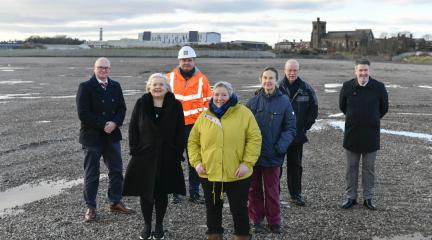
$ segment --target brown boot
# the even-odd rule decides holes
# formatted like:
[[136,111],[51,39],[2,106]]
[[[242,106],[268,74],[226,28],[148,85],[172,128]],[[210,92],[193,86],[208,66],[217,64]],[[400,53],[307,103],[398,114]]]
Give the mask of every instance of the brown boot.
[[252,238],[252,236],[250,235],[234,235],[234,240],[251,240]]
[[223,240],[223,235],[221,234],[207,234],[207,240]]

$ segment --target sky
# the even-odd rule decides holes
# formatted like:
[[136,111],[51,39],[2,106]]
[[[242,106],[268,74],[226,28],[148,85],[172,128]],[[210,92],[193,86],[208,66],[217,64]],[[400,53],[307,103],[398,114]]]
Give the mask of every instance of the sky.
[[359,0],[355,1],[341,0],[306,0],[302,1],[290,0],[185,0],[181,1],[175,0],[65,0],[61,1],[49,0],[2,0],[0,11],[0,41],[17,39],[22,40],[33,35],[52,37],[58,35],[63,35],[84,40],[99,40],[99,28],[104,28],[104,40],[112,40],[124,38],[138,39],[138,33],[145,31],[160,32],[185,32],[192,31],[221,33],[222,41],[246,40],[253,41],[262,41],[271,44],[285,40],[310,41],[312,22],[319,18],[327,23],[327,31],[348,31],[358,29],[372,29],[375,37],[407,31],[413,33],[413,37],[422,37],[427,34],[432,34],[432,0]]

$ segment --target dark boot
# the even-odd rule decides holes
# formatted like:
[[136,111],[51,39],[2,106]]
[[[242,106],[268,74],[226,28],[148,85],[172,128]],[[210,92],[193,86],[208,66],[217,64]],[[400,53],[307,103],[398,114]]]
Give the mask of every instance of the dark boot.
[[207,234],[207,240],[223,240],[223,235],[221,234]]
[[252,236],[250,235],[234,235],[234,240],[251,240],[252,238]]

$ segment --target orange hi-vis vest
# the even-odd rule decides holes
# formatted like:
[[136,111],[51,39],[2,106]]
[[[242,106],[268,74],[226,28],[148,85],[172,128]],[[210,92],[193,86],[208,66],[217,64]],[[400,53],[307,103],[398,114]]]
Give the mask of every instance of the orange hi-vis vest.
[[199,69],[195,67],[196,71],[194,75],[190,79],[186,80],[181,74],[177,66],[173,71],[167,74],[171,88],[174,94],[176,99],[182,103],[183,111],[186,125],[194,124],[197,118],[198,118],[202,111],[208,109],[208,102],[212,96],[212,91],[207,78]]

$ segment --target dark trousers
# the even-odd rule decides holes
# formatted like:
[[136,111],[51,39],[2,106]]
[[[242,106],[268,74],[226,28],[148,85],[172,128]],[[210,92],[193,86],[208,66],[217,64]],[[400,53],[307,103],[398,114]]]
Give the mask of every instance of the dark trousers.
[[201,183],[203,188],[206,207],[207,223],[207,234],[221,234],[224,230],[222,226],[222,217],[223,201],[221,198],[221,190],[223,189],[227,196],[234,224],[234,234],[237,235],[243,236],[249,235],[250,226],[249,221],[247,204],[248,198],[248,192],[251,181],[251,177],[242,180],[231,182],[211,182],[205,178],[201,178]]
[[199,194],[199,190],[200,180],[199,176],[196,171],[194,167],[190,165],[189,161],[187,145],[188,140],[193,124],[189,125],[186,125],[185,128],[185,132],[186,152],[188,164],[189,172],[188,178],[189,180],[189,193],[191,197],[194,194]]
[[122,172],[123,170],[120,146],[120,141],[115,143],[109,143],[93,146],[83,146],[85,150],[84,168],[85,172],[84,187],[84,199],[88,208],[96,208],[96,198],[99,184],[100,170],[100,160],[102,155],[105,164],[109,171],[108,175],[109,179],[108,198],[111,204],[116,204],[121,201],[122,196],[123,178]]
[[168,195],[164,193],[155,194],[155,199],[154,200],[150,202],[142,197],[140,197],[140,200],[141,210],[144,218],[145,224],[151,225],[152,219],[153,208],[155,209],[156,217],[156,225],[161,225],[163,224],[163,220],[167,209],[168,201]]
[[[301,194],[301,181],[303,169],[302,166],[303,144],[299,144],[297,145],[293,145],[289,146],[286,154],[287,174],[287,183],[290,195],[293,197]],[[281,177],[282,175],[282,167],[281,169]]]

